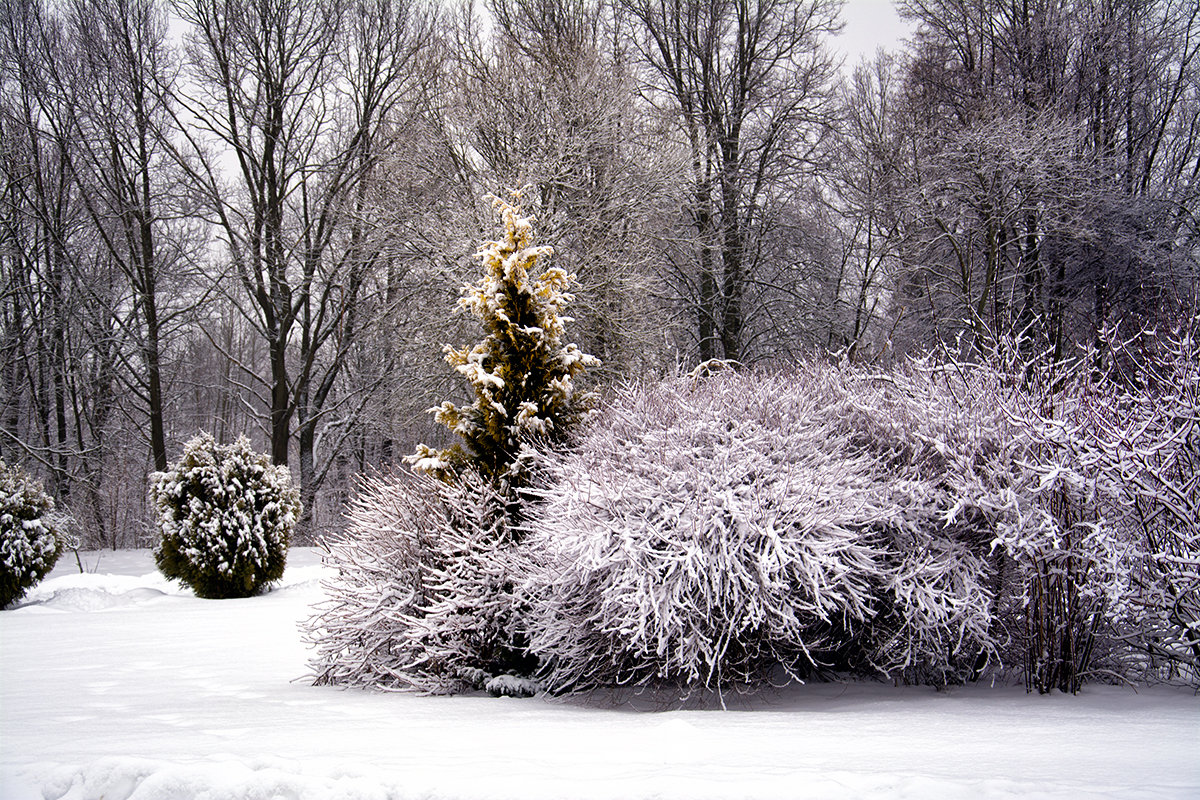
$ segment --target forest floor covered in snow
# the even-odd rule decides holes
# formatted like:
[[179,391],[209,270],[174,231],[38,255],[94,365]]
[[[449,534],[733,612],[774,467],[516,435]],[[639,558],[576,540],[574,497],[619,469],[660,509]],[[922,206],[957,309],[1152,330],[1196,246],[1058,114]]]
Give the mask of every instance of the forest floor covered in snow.
[[283,583],[263,596],[242,600],[203,601],[157,574],[148,550],[83,554],[84,575],[69,552],[50,576],[10,610],[0,611],[0,799],[132,800],[387,799],[478,800],[862,798],[1200,798],[1200,698],[1187,689],[1089,686],[1079,696],[1027,694],[1022,687],[966,686],[945,691],[874,684],[807,685],[728,698],[725,711],[714,700],[671,707],[647,697],[615,695],[581,701],[464,696],[445,698],[314,688],[304,678],[309,654],[296,625],[321,598],[319,557],[312,550],[293,550]]

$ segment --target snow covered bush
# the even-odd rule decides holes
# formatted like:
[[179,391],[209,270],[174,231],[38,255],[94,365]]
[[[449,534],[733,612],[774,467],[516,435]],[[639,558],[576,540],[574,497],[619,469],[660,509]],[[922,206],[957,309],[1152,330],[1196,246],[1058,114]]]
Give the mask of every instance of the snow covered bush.
[[1118,499],[1112,515],[1133,547],[1130,568],[1119,573],[1127,583],[1128,603],[1116,609],[1122,628],[1118,636],[1164,668],[1159,675],[1169,679],[1180,677],[1200,686],[1200,478],[1197,471],[1200,466],[1200,316],[1193,314],[1173,329],[1161,334],[1148,330],[1131,342],[1113,342],[1114,359],[1129,371],[1116,385],[1130,388],[1094,417],[1095,450],[1109,483],[1120,488],[1108,493]]
[[1043,692],[1055,687],[1074,692],[1088,673],[1095,633],[1102,622],[1100,576],[1107,568],[1103,545],[1110,533],[1099,516],[1091,481],[1071,450],[1052,443],[1052,434],[1062,429],[1062,421],[1051,418],[1046,394],[1031,389],[1024,371],[948,362],[917,362],[855,389],[853,404],[864,412],[853,416],[854,424],[869,434],[865,440],[892,450],[934,482],[926,482],[926,507],[935,513],[925,524],[952,526],[966,521],[989,551],[989,584],[993,598],[987,636],[992,652],[1006,668],[1022,667],[1027,685]]
[[66,535],[66,517],[55,511],[55,502],[35,481],[19,469],[0,462],[0,608],[5,607],[21,597],[53,568],[63,549]]
[[888,675],[898,670],[909,679],[938,682],[976,677],[986,667],[993,667],[1007,634],[999,627],[996,612],[1005,599],[1005,587],[996,575],[1004,570],[1003,555],[994,553],[999,525],[1009,511],[1017,464],[1024,449],[1022,438],[1003,410],[1015,388],[993,370],[920,360],[903,365],[886,374],[841,368],[846,384],[840,401],[831,403],[826,412],[836,416],[858,452],[872,455],[878,466],[877,501],[881,521],[872,524],[887,534],[886,561],[891,569],[875,631],[883,636],[879,653],[871,663]]
[[575,344],[563,344],[564,326],[571,320],[560,313],[573,297],[567,291],[576,279],[558,267],[538,268],[554,252],[550,246],[534,246],[532,220],[521,215],[520,207],[492,197],[503,219],[504,235],[499,241],[486,242],[479,254],[485,272],[477,284],[465,287],[459,305],[480,320],[488,335],[471,349],[446,347],[446,360],[468,381],[475,398],[470,406],[456,406],[448,401],[433,410],[436,420],[462,438],[462,444],[440,452],[421,445],[409,461],[422,470],[443,476],[469,463],[488,479],[501,480],[516,488],[528,482],[529,461],[534,443],[561,443],[593,402],[592,394],[577,391],[574,381],[584,369],[600,364],[596,358],[581,352]]
[[312,664],[316,684],[412,690],[442,694],[483,687],[497,694],[529,694],[531,683],[521,679],[534,667],[524,650],[518,630],[519,608],[512,581],[514,552],[504,497],[485,479],[467,468],[452,483],[422,474],[387,473],[363,478],[348,511],[348,527],[342,537],[328,542],[326,559],[338,572],[324,583],[328,598],[306,625],[307,638],[317,651]]
[[337,577],[326,584],[329,599],[308,624],[308,638],[318,651],[313,666],[317,683],[448,693],[474,687],[505,695],[530,695],[536,688],[527,676],[537,662],[528,653],[520,624],[523,609],[514,589],[520,574],[519,528],[540,453],[562,445],[593,403],[592,395],[577,390],[574,381],[584,369],[600,362],[562,341],[567,318],[560,313],[572,298],[567,290],[575,279],[559,268],[539,266],[553,253],[551,247],[534,245],[532,223],[518,206],[492,197],[503,219],[503,238],[486,243],[479,254],[485,272],[477,284],[466,287],[458,306],[471,312],[485,327],[486,337],[472,348],[446,348],[446,360],[469,382],[474,403],[459,407],[448,401],[433,410],[436,420],[461,437],[462,443],[438,452],[422,444],[408,460],[416,475],[393,473],[365,478],[349,508],[346,535],[328,544],[327,561],[338,568]]
[[202,433],[186,443],[182,459],[166,472],[152,474],[150,495],[161,540],[155,551],[156,563],[165,576],[185,582],[201,598],[251,597],[284,574],[288,544],[301,511],[298,491],[292,487],[288,468],[271,464],[267,455],[253,451],[247,438],[241,437],[232,445],[219,445],[210,434]]
[[512,484],[461,466],[452,481],[390,477],[364,486],[348,541],[334,547],[340,576],[319,628],[320,680],[442,692],[487,685],[497,692],[531,692],[522,675],[536,666],[538,683],[555,694],[612,686],[738,689],[771,680],[854,673],[941,684],[998,674],[1023,677],[1030,690],[1076,692],[1085,681],[1151,675],[1196,682],[1200,652],[1200,541],[1197,537],[1200,359],[1194,322],[1167,337],[1144,337],[1136,348],[1112,343],[1113,361],[1128,370],[1123,376],[1013,362],[1012,368],[917,360],[885,373],[812,362],[774,375],[715,370],[622,388],[568,450],[538,450],[539,482],[512,493]]
[[1099,669],[1125,678],[1182,680],[1200,684],[1200,479],[1196,478],[1200,455],[1200,321],[1194,316],[1166,333],[1148,329],[1127,340],[1105,333],[1109,370],[1097,374],[1092,358],[1035,398],[1037,404],[1017,411],[1035,443],[1044,476],[1035,491],[1042,496],[1053,548],[1021,563],[1034,565],[1028,614],[1034,686],[1076,689],[1081,679],[1072,675],[1095,660]]
[[1006,372],[971,369],[972,381],[988,375],[996,389],[976,386],[967,390],[995,400],[1010,431],[1000,441],[1004,459],[993,463],[981,498],[995,522],[999,587],[993,626],[1004,633],[996,638],[1007,664],[1021,664],[1027,686],[1038,691],[1076,692],[1088,680],[1200,679],[1200,535],[1197,517],[1200,501],[1195,467],[1200,458],[1197,399],[1200,382],[1200,353],[1193,318],[1168,335],[1146,330],[1128,342],[1105,333],[1106,370],[1098,371],[1096,353],[1074,364],[1024,363]]
[[965,462],[995,449],[980,404],[959,404],[951,392],[928,380],[922,397],[877,376],[812,363],[785,375],[720,373],[706,379],[683,378],[623,389],[573,451],[550,460],[548,486],[530,524],[528,592],[530,649],[545,661],[541,678],[551,692],[573,692],[602,686],[663,684],[721,689],[760,682],[779,670],[793,677],[847,669],[935,683],[964,679],[992,655],[989,625],[993,593],[987,556],[994,533],[985,510],[975,504],[970,471],[957,469],[955,446]]
[[1106,625],[1106,583],[1119,570],[1113,560],[1116,537],[1098,491],[1104,486],[1087,457],[1084,439],[1090,415],[1061,379],[1056,384],[1038,382],[1008,397],[1004,407],[1016,431],[1010,451],[1009,490],[998,497],[997,546],[1009,557],[1012,566],[1009,609],[1003,617],[1009,631],[1008,661],[1022,664],[1026,686],[1043,693],[1056,689],[1074,694],[1092,676],[1098,641]]

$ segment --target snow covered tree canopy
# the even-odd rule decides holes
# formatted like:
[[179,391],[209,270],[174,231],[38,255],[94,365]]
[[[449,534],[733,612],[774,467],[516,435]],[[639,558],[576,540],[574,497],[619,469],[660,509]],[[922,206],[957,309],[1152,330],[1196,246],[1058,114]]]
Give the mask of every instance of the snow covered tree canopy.
[[55,502],[36,482],[19,470],[0,461],[0,609],[18,599],[52,569],[64,546],[66,517],[55,512]]
[[[592,395],[576,391],[574,380],[584,369],[599,365],[599,360],[580,351],[574,343],[563,344],[564,327],[571,319],[560,314],[573,297],[568,291],[575,279],[559,267],[538,268],[554,252],[550,246],[535,246],[532,219],[522,216],[520,206],[491,197],[504,222],[503,238],[486,243],[478,254],[485,272],[478,283],[465,287],[459,304],[482,322],[487,336],[472,348],[446,347],[446,359],[469,383],[475,398],[470,406],[458,406],[448,401],[431,410],[437,421],[462,437],[463,444],[438,452],[422,444],[409,460],[418,469],[435,474],[450,474],[468,460],[487,478],[503,478],[511,484],[522,483],[522,448],[536,441],[560,441],[590,406]],[[516,204],[521,200],[520,191],[512,193]]]
[[283,577],[289,540],[301,512],[299,492],[292,487],[289,469],[272,464],[268,456],[254,451],[244,435],[231,445],[219,445],[210,434],[202,433],[186,443],[183,456],[169,471],[152,474],[150,496],[162,538],[154,556],[163,575],[189,584],[200,598],[246,597],[257,593],[267,584]]

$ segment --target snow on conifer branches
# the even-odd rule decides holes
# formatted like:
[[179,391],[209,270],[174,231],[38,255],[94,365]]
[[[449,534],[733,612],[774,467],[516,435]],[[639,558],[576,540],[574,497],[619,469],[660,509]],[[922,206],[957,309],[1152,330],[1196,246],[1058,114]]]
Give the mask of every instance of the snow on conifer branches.
[[254,595],[284,574],[289,541],[302,510],[298,491],[292,487],[289,469],[271,463],[267,455],[255,452],[244,435],[231,445],[219,445],[211,435],[203,432],[186,443],[181,459],[165,472],[152,474],[150,494],[160,538],[154,559],[165,576],[185,582],[202,598],[244,597]]
[[[593,401],[590,394],[577,392],[574,381],[584,369],[599,365],[599,360],[562,341],[567,318],[560,313],[573,297],[568,291],[575,278],[556,266],[539,268],[554,252],[550,246],[535,246],[532,222],[517,205],[491,197],[504,222],[503,238],[486,243],[479,253],[484,273],[478,283],[465,287],[458,305],[479,319],[487,332],[483,340],[471,348],[446,347],[446,359],[469,383],[476,399],[470,406],[458,406],[448,401],[433,410],[436,420],[461,437],[468,452],[457,447],[437,452],[422,444],[409,460],[418,468],[435,473],[452,471],[470,459],[483,475],[521,484],[526,466],[522,456],[535,441],[560,442]],[[513,192],[514,202],[520,202],[522,192]]]
[[542,266],[553,249],[534,245],[532,223],[515,204],[492,198],[503,219],[504,235],[478,252],[484,274],[476,285],[466,287],[458,305],[482,321],[487,336],[472,348],[446,348],[446,360],[468,381],[476,399],[468,407],[446,402],[434,409],[435,419],[461,437],[462,444],[440,452],[423,445],[408,459],[418,476],[386,475],[364,481],[352,505],[346,538],[331,543],[328,560],[339,567],[338,577],[326,585],[331,600],[309,625],[309,637],[319,650],[314,666],[317,682],[448,692],[474,686],[502,694],[531,694],[528,674],[536,664],[527,651],[519,624],[521,603],[516,593],[522,555],[516,536],[538,454],[562,443],[593,402],[590,394],[577,391],[573,380],[585,369],[600,362],[562,340],[568,318],[562,315],[574,278],[559,268]]
[[67,543],[67,515],[55,510],[55,501],[39,484],[21,470],[0,460],[0,609],[20,598],[52,569]]

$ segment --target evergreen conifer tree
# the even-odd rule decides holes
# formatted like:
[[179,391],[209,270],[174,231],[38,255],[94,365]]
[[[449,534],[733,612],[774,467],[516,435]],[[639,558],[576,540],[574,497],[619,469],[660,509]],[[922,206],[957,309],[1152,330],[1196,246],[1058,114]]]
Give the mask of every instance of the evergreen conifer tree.
[[69,516],[55,509],[55,500],[43,491],[42,486],[18,467],[10,467],[0,459],[0,609],[19,599],[50,572],[67,545]]
[[231,445],[219,445],[211,435],[203,432],[186,443],[182,457],[166,471],[151,475],[150,496],[161,538],[153,556],[164,576],[184,582],[201,598],[232,598],[253,596],[284,575],[289,542],[302,510],[298,491],[292,487],[288,468],[272,464],[268,455],[254,451],[245,435]]
[[599,365],[599,359],[580,351],[574,343],[562,344],[565,324],[571,320],[560,313],[574,297],[567,291],[576,279],[557,266],[540,268],[553,252],[550,246],[535,246],[532,220],[520,212],[521,191],[515,191],[512,204],[494,196],[490,198],[502,217],[505,232],[499,241],[486,242],[478,255],[485,271],[478,283],[465,287],[458,305],[482,321],[487,336],[472,348],[446,347],[446,360],[469,381],[475,398],[473,404],[459,407],[448,401],[432,410],[436,420],[463,438],[462,443],[438,452],[423,444],[409,460],[417,469],[448,478],[468,462],[486,478],[516,490],[527,483],[530,447],[535,442],[560,443],[591,406],[594,395],[576,390],[574,380],[584,369]]

